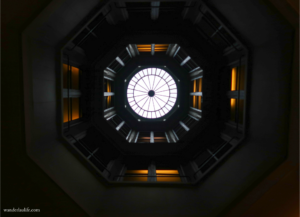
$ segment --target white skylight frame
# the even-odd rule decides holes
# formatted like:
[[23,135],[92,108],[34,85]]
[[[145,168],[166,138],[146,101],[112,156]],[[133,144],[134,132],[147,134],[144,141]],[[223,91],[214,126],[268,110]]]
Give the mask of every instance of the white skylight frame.
[[[141,70],[134,75],[131,79],[128,85],[127,90],[127,99],[130,106],[135,113],[142,117],[149,119],[155,119],[160,118],[164,116],[170,112],[176,103],[178,91],[176,83],[172,76],[167,72],[160,68],[147,68]],[[155,94],[152,98],[147,94],[150,90],[154,90]]]

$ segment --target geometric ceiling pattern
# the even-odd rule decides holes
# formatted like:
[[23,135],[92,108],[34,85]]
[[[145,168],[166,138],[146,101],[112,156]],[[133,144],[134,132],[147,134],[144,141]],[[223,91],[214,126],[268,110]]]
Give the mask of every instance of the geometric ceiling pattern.
[[[60,146],[50,145],[35,149],[42,140],[36,139],[35,145],[27,147],[29,156],[59,183],[59,174],[67,166],[61,162],[58,162],[59,156],[67,156],[71,160],[73,155],[78,157],[81,163],[76,165],[78,172],[83,164],[91,171],[101,175],[101,182],[115,184],[121,180],[117,177],[128,176],[137,162],[149,171],[156,172],[152,175],[148,171],[146,185],[157,184],[152,178],[159,178],[164,175],[161,171],[166,168],[178,170],[178,174],[172,174],[181,178],[181,182],[195,184],[208,173],[213,174],[205,180],[205,184],[210,190],[214,182],[208,182],[223,171],[228,170],[228,160],[244,167],[242,171],[245,177],[251,166],[263,160],[258,155],[255,162],[248,161],[248,164],[242,164],[243,160],[233,156],[241,152],[236,147],[244,139],[248,125],[247,109],[250,105],[245,102],[249,98],[247,94],[247,72],[244,87],[237,83],[235,90],[227,89],[226,83],[230,85],[233,67],[241,78],[244,65],[248,73],[249,66],[247,49],[226,26],[212,11],[206,4],[194,2],[183,2],[179,3],[173,2],[161,3],[141,4],[118,2],[110,4],[103,2],[92,16],[88,17],[88,21],[73,38],[67,37],[67,41],[72,41],[65,45],[63,63],[82,68],[82,78],[85,82],[80,92],[71,90],[66,92],[70,96],[79,96],[85,99],[85,105],[91,105],[82,108],[83,118],[88,117],[88,121],[77,121],[62,125],[61,130],[66,145],[72,150],[73,154],[68,156],[68,150],[63,154],[53,155],[51,150],[62,150]],[[168,67],[173,71],[177,67],[184,74],[180,88],[187,87],[187,96],[180,98],[180,102],[186,98],[188,103],[181,103],[180,108],[186,106],[185,117],[179,117],[177,124],[168,130],[164,136],[176,144],[166,144],[165,148],[161,146],[159,153],[152,150],[160,145],[155,143],[148,145],[128,143],[122,135],[116,134],[116,130],[122,130],[128,122],[129,127],[137,123],[126,120],[115,120],[117,125],[113,131],[106,121],[103,117],[105,113],[103,100],[105,96],[104,76],[104,69],[117,57],[122,58],[122,53],[129,44],[133,45],[144,44],[167,44],[177,45],[181,48],[176,55],[166,55],[159,57],[159,52],[154,53],[151,65],[159,65],[163,66],[165,62],[159,62],[160,59],[170,58]],[[203,83],[202,92],[194,92],[199,86],[193,79],[192,74],[197,67],[184,64],[180,65],[188,54],[197,65],[201,66]],[[67,192],[91,215],[100,215],[104,210],[95,210],[92,204],[88,205],[74,194],[61,182],[59,185]],[[115,95],[109,95],[118,98],[118,75],[124,86],[126,77],[121,66],[115,77]],[[128,62],[124,61],[126,67],[131,68],[130,73],[137,67],[132,60],[150,59],[151,56],[137,55]],[[219,211],[213,214],[213,208],[207,204],[204,209],[213,216],[217,216]],[[265,162],[271,164],[272,152],[268,152],[264,158]],[[241,110],[231,117],[231,106]],[[132,139],[139,140],[139,132],[133,133],[127,135],[132,135]],[[235,183],[242,180],[239,173],[231,183]],[[230,185],[226,185],[231,194],[238,195]],[[123,114],[115,103],[115,115]],[[194,108],[195,97],[203,97],[203,104],[198,100]],[[151,130],[150,138],[162,137]],[[59,168],[54,170],[47,166],[47,162],[52,162],[52,167]],[[191,209],[192,214],[200,215],[199,211]],[[139,27],[137,20],[144,20],[143,25]],[[201,106],[201,112],[196,112],[199,101]],[[254,154],[247,146],[239,149],[249,151]],[[85,172],[86,181],[90,180],[91,176]],[[255,125],[257,119],[253,118],[250,123]],[[42,154],[44,149],[48,150],[49,155]],[[208,196],[199,185],[198,190]],[[65,96],[62,92],[60,101],[64,101]],[[235,196],[228,195],[229,201],[233,200]],[[223,178],[227,184],[230,176]],[[101,34],[104,30],[112,34]],[[94,188],[93,184],[84,186]],[[57,156],[53,162],[51,156]],[[74,179],[74,186],[79,181]],[[249,186],[252,179],[244,186]],[[51,37],[49,43],[56,39]],[[235,149],[237,153],[229,154]],[[68,176],[73,177],[72,170]],[[206,197],[206,201],[210,201],[210,197]],[[158,35],[154,41],[153,35]],[[151,35],[147,40],[146,34]],[[162,37],[165,41],[157,40]],[[25,66],[24,73],[28,72]],[[197,88],[192,88],[195,83]],[[226,189],[220,186],[224,190],[226,195]]]

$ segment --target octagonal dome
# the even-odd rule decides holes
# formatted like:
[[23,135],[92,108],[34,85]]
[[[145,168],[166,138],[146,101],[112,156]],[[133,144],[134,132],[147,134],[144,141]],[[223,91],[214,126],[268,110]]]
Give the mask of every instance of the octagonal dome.
[[[162,170],[178,170],[171,175],[176,175],[185,184],[196,183],[210,171],[214,166],[223,162],[224,158],[243,140],[246,128],[247,88],[248,53],[246,48],[240,41],[212,11],[203,2],[196,2],[194,6],[189,2],[174,3],[170,2],[161,5],[162,13],[158,13],[156,5],[144,6],[140,4],[118,2],[111,4],[104,2],[98,7],[102,9],[88,18],[87,22],[66,47],[71,48],[63,50],[66,55],[63,61],[67,66],[67,78],[69,85],[66,91],[62,90],[60,105],[64,103],[64,98],[67,98],[67,109],[69,121],[63,125],[64,132],[62,137],[74,152],[91,171],[96,172],[107,181],[111,183],[121,183],[123,177],[137,175],[131,171],[147,169],[146,184],[157,184],[158,180],[152,178],[161,178],[163,174]],[[108,84],[104,82],[104,71],[108,64],[128,45],[146,44],[175,44],[185,48],[191,57],[204,69],[203,82],[203,93],[206,89],[208,94],[204,94],[204,105],[196,98],[202,95],[196,90],[200,83],[192,82],[185,87],[191,88],[190,94],[187,98],[189,103],[182,103],[181,107],[192,104],[191,112],[187,110],[185,114],[190,114],[197,123],[195,127],[190,129],[187,125],[190,120],[184,118],[171,130],[166,133],[176,143],[160,147],[159,153],[152,151],[161,146],[154,143],[150,146],[142,146],[126,142],[130,134],[137,142],[139,134],[128,133],[126,137],[115,133],[124,128],[126,121],[118,123],[114,130],[108,126],[105,116],[114,109],[106,110],[104,106],[105,101],[104,94]],[[73,67],[80,69],[79,76],[84,83],[79,84],[80,91],[70,88],[70,79],[73,79]],[[201,115],[195,118],[196,108],[199,104],[208,110]],[[141,7],[151,9],[151,19],[143,13],[138,14]],[[32,158],[37,157],[35,146],[27,147]],[[78,105],[80,119],[73,120],[74,109]],[[173,59],[181,64],[184,60],[181,56],[174,53]],[[182,75],[187,77],[197,69],[193,68]],[[138,26],[139,18],[144,18],[143,26]],[[107,97],[119,97],[109,91]],[[177,136],[183,132],[190,132],[181,138]],[[133,168],[138,161],[143,168]],[[111,35],[101,34],[103,29],[111,33]],[[239,81],[234,85],[229,85],[233,81]],[[160,22],[156,22],[158,17],[163,18]],[[82,97],[79,103],[74,99]],[[40,163],[50,159],[45,157]],[[70,41],[69,35],[64,41]],[[118,100],[109,100],[118,104]],[[244,82],[239,82],[244,75]],[[116,114],[121,114],[116,107]],[[170,11],[169,3],[173,4]],[[185,63],[181,69],[186,69]],[[118,84],[113,86],[118,89]],[[102,161],[107,156],[106,162]],[[68,34],[73,35],[74,31]],[[57,40],[53,38],[48,40]]]

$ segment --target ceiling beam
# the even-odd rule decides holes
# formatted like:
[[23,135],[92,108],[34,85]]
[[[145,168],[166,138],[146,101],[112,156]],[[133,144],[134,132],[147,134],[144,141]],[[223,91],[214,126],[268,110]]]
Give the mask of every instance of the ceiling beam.
[[187,131],[189,131],[189,128],[181,121],[179,121],[179,124]]
[[188,56],[181,62],[180,66],[182,66],[188,62],[191,58],[192,57]]
[[190,114],[188,114],[189,117],[197,121],[199,121],[199,119]]
[[165,132],[166,140],[167,138],[168,143],[170,143],[170,142],[167,132]]
[[129,138],[131,133],[132,133],[132,130],[131,129],[126,138],[127,141],[128,139]]
[[103,70],[106,71],[116,74],[116,72],[112,69],[108,67],[105,67],[107,68]]
[[178,46],[177,44],[170,44],[168,50],[167,51],[167,55],[171,56],[172,57],[176,51],[176,50]]
[[116,128],[116,129],[118,132],[125,123],[125,121],[122,121]]
[[187,0],[185,5],[186,7],[182,12],[182,18],[185,19],[187,18],[187,14],[189,13],[190,9],[188,6],[191,6],[192,1],[193,2],[195,7],[196,4],[198,3],[196,3],[192,0]]
[[151,55],[154,55],[155,51],[155,44],[151,44]]
[[177,141],[179,141],[179,139],[175,131],[173,129],[172,132],[174,135]]
[[[122,8],[121,11],[122,16],[125,22],[129,17],[129,16],[128,12],[126,8]],[[124,1],[118,1],[117,4],[118,7],[126,7],[126,5]]]
[[107,6],[103,9],[103,15],[109,14],[106,16],[106,18],[107,22],[112,25],[115,25],[117,23],[113,14],[109,12],[112,12],[112,7],[113,6],[109,5]]
[[150,143],[154,143],[154,134],[152,130],[150,133]]
[[104,96],[114,96],[115,95],[114,92],[104,92]]
[[126,47],[126,49],[130,57],[132,58],[132,55],[128,47]]
[[181,47],[179,45],[173,56],[174,58],[176,56],[179,51]]
[[153,20],[157,20],[159,16],[159,10],[160,2],[158,1],[153,1],[152,3],[151,1],[151,6],[154,6],[158,8],[151,8],[151,19]]
[[191,92],[190,95],[195,96],[202,96],[202,92]]
[[117,55],[116,60],[120,65],[125,66],[125,64]]
[[139,136],[139,132],[137,132],[134,143],[138,143],[137,142]]

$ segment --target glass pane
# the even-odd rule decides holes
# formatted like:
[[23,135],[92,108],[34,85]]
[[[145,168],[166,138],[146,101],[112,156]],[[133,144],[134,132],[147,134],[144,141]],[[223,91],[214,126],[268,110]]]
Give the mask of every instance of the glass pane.
[[[177,87],[175,82],[173,78],[164,70],[156,68],[148,68],[138,72],[129,83],[128,87],[129,89],[127,93],[128,101],[132,102],[131,99],[134,99],[135,103],[130,103],[130,105],[135,112],[139,115],[148,118],[158,118],[168,113],[173,107],[177,97]],[[172,98],[172,102],[168,101]],[[139,77],[142,76],[142,78]]]

